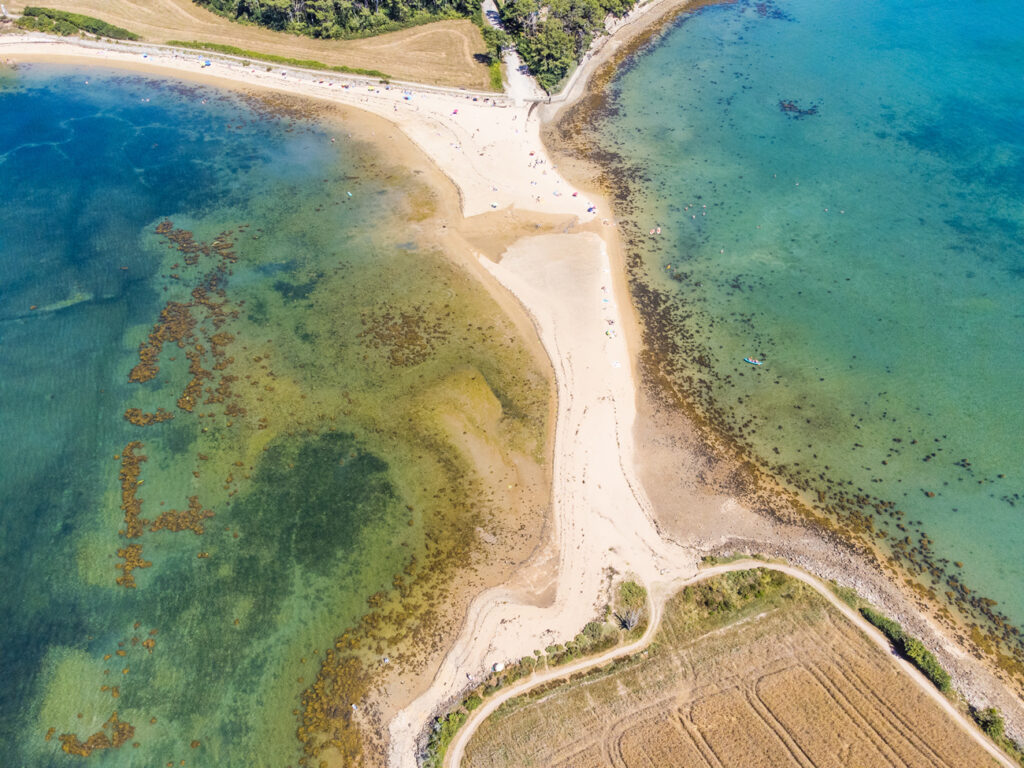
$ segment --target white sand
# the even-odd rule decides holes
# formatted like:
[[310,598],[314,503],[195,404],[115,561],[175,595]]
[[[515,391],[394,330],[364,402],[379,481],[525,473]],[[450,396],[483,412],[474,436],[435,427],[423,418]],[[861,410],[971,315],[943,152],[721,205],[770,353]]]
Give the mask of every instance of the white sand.
[[[481,258],[484,267],[523,304],[554,364],[558,401],[553,474],[553,531],[545,550],[508,585],[487,591],[472,602],[463,629],[427,690],[390,721],[390,765],[415,767],[415,742],[438,707],[496,662],[507,662],[572,637],[601,610],[605,597],[607,567],[634,574],[655,593],[696,573],[696,552],[660,537],[650,507],[637,479],[633,441],[637,393],[632,354],[625,338],[635,333],[621,268],[612,266],[604,237],[613,244],[614,226],[602,226],[594,220],[610,217],[610,211],[587,212],[593,200],[559,176],[540,139],[539,122],[528,106],[516,106],[503,97],[416,86],[384,86],[367,79],[321,76],[279,67],[248,67],[211,55],[212,68],[200,68],[204,55],[177,55],[166,50],[143,57],[140,48],[121,44],[114,50],[25,35],[0,36],[0,57],[17,61],[53,60],[123,67],[223,86],[268,88],[363,109],[395,123],[457,186],[465,217],[500,208],[577,216],[592,231],[524,238],[510,247],[498,264]],[[736,520],[727,500],[710,512],[722,533]]]
[[[391,766],[415,766],[415,742],[438,706],[492,664],[514,660],[550,644],[571,638],[599,612],[604,602],[608,567],[632,573],[649,585],[696,574],[696,557],[660,539],[633,467],[633,431],[636,409],[633,357],[626,340],[631,324],[621,272],[613,273],[605,240],[593,231],[523,238],[510,247],[497,264],[481,256],[482,263],[523,305],[532,318],[556,371],[558,399],[552,494],[554,530],[544,552],[509,585],[487,591],[472,602],[461,633],[427,691],[397,715],[390,724]],[[465,217],[500,208],[575,215],[582,224],[608,212],[587,212],[593,201],[558,175],[540,139],[538,122],[527,106],[437,89],[390,87],[367,81],[344,88],[341,80],[313,80],[292,70],[247,67],[221,61],[202,69],[203,56],[129,52],[13,37],[0,39],[0,57],[72,61],[125,66],[217,85],[242,83],[335,102],[373,112],[396,124],[457,185]],[[592,226],[613,238],[614,226]],[[538,607],[538,596],[554,597]]]
[[[200,54],[179,54],[162,47],[123,44],[101,47],[36,35],[0,35],[0,57],[17,61],[60,60],[102,66],[127,66],[134,70],[187,78],[193,81],[238,88],[239,84],[271,89],[355,107],[382,116],[399,127],[459,188],[465,217],[512,206],[517,209],[576,215],[584,222],[595,216],[587,212],[591,199],[558,175],[539,137],[539,122],[527,105],[517,107],[501,95],[405,84],[384,85],[370,78],[320,74],[297,69],[256,63],[247,67],[235,58]],[[208,59],[211,67],[201,66]]]
[[697,556],[660,539],[633,467],[633,429],[636,412],[632,356],[624,339],[620,303],[603,239],[594,233],[523,238],[508,249],[499,264],[484,264],[522,303],[533,318],[542,341],[555,366],[558,396],[553,493],[554,530],[546,557],[558,565],[552,570],[543,556],[518,575],[540,593],[549,588],[544,576],[554,579],[554,602],[541,608],[506,587],[487,591],[473,602],[463,630],[429,689],[391,722],[391,767],[415,767],[415,740],[437,705],[467,687],[467,673],[476,675],[498,662],[510,662],[553,643],[570,639],[602,611],[607,568],[635,575],[650,588],[696,574]]

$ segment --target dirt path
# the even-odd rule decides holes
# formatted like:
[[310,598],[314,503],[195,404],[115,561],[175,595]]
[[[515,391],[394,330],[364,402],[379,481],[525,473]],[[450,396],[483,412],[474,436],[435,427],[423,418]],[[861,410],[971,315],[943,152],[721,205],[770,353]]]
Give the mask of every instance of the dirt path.
[[[137,33],[147,42],[164,43],[170,40],[200,41],[227,45],[290,58],[317,60],[328,65],[380,70],[395,78],[428,84],[488,90],[490,82],[488,68],[474,57],[486,52],[480,30],[468,20],[442,21],[372,37],[348,40],[319,39],[276,31],[250,24],[241,24],[217,15],[189,0],[47,0],[46,7],[90,15]],[[15,1],[7,4],[8,10],[16,14],[32,2]]]
[[[522,104],[528,101],[545,99],[546,95],[523,63],[516,50],[509,48],[503,54],[505,89],[506,95],[517,104]],[[504,25],[500,17],[495,0],[482,0],[482,10],[484,18],[489,25],[497,29],[504,30]]]
[[[444,762],[445,768],[458,768],[461,764],[467,744],[483,722],[505,702],[543,684],[603,665],[613,660],[640,652],[651,643],[659,628],[665,603],[672,594],[685,587],[725,573],[753,568],[762,568],[781,572],[807,584],[823,597],[847,619],[860,629],[871,641],[886,652],[891,653],[889,641],[857,612],[844,603],[820,580],[794,567],[755,560],[742,560],[701,570],[696,576],[653,586],[648,603],[650,618],[647,629],[640,639],[628,645],[614,648],[597,656],[587,658],[533,676],[495,694],[470,715],[449,746]],[[980,730],[959,711],[913,665],[901,658],[895,659],[905,673],[954,720],[957,725],[1002,765],[1008,768],[1014,768],[1014,764],[982,734]]]

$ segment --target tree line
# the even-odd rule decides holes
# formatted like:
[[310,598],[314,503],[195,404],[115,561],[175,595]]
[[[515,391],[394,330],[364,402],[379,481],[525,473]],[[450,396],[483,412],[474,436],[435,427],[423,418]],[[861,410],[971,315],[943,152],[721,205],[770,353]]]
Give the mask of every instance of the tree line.
[[338,39],[368,36],[442,19],[465,17],[479,13],[479,4],[470,0],[193,0],[198,4],[220,15],[239,21],[247,21],[276,30],[308,35],[313,37]]
[[495,61],[502,48],[515,44],[524,62],[545,90],[552,92],[581,59],[595,37],[603,32],[606,18],[610,15],[619,19],[633,7],[635,0],[499,0],[499,12],[508,33],[483,25],[479,0],[193,0],[198,4],[222,16],[271,28],[321,38],[348,38],[369,36],[445,18],[468,18],[481,25],[490,58]]
[[528,66],[540,85],[549,92],[553,91],[581,59],[596,35],[603,33],[606,18],[610,15],[619,18],[634,6],[633,0],[507,0],[500,8],[501,17],[524,62]]

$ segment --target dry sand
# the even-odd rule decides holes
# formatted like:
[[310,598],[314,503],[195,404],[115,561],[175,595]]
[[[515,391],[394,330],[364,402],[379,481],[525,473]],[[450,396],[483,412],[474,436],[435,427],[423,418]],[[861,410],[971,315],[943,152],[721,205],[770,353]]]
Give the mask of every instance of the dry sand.
[[[603,201],[581,190],[559,174],[541,139],[538,111],[498,97],[416,86],[385,87],[367,80],[316,75],[275,67],[269,72],[214,57],[214,66],[201,70],[197,57],[153,52],[144,59],[139,49],[119,44],[112,50],[22,36],[1,36],[0,56],[17,60],[56,60],[122,67],[237,88],[269,88],[373,112],[398,126],[457,186],[462,214],[484,222],[499,214],[519,219],[489,243],[486,226],[464,221],[468,242],[474,245],[489,289],[498,280],[529,314],[556,372],[558,399],[553,467],[552,532],[544,549],[507,584],[484,592],[472,600],[460,635],[428,686],[390,721],[390,765],[415,766],[417,745],[431,717],[486,668],[574,636],[605,602],[608,569],[634,575],[655,590],[697,574],[698,551],[718,545],[758,548],[785,541],[788,534],[727,498],[703,495],[685,482],[686,454],[645,453],[645,466],[638,465],[635,439],[649,440],[650,430],[637,430],[638,384],[634,366],[639,337],[611,215]],[[834,548],[804,530],[795,529],[789,550],[814,568],[836,563]],[[562,218],[565,233],[524,237],[509,245],[495,262],[511,235],[530,232],[529,217],[546,214],[547,231]],[[697,522],[700,533],[672,524],[683,545],[660,531],[658,518]],[[682,485],[662,484],[649,473],[659,454]],[[640,482],[641,470],[657,489],[658,517]],[[681,486],[686,492],[671,498],[664,490]],[[965,657],[964,667],[979,667]]]
[[[474,57],[486,51],[480,30],[468,20],[447,20],[372,37],[348,40],[319,39],[276,31],[250,24],[242,24],[217,15],[189,0],[47,0],[46,7],[89,15],[124,28],[141,36],[145,42],[161,44],[173,40],[215,43],[296,59],[313,59],[327,65],[379,70],[395,78],[437,85],[484,89],[489,87],[489,68]],[[19,13],[28,3],[15,2],[5,4],[11,13]]]

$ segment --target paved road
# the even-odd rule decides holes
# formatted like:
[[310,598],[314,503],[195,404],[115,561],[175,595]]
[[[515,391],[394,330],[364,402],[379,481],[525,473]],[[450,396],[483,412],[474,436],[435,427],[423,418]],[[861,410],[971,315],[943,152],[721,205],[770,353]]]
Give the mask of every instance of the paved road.
[[[666,599],[681,588],[728,572],[758,567],[778,571],[805,582],[820,594],[835,608],[858,627],[877,645],[888,653],[892,651],[889,642],[880,631],[864,619],[859,612],[854,610],[837,598],[827,586],[816,578],[794,567],[752,560],[742,560],[701,570],[696,576],[671,584],[649,596],[650,621],[644,635],[636,642],[535,675],[495,694],[470,715],[451,743],[444,759],[444,768],[459,768],[467,745],[477,729],[502,703],[547,682],[566,678],[576,673],[605,664],[615,659],[641,651],[649,645],[657,631]],[[897,659],[904,672],[929,696],[970,736],[1000,764],[1006,768],[1014,768],[1014,764],[969,720],[916,668],[904,659]]]

